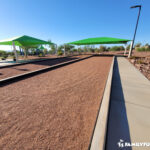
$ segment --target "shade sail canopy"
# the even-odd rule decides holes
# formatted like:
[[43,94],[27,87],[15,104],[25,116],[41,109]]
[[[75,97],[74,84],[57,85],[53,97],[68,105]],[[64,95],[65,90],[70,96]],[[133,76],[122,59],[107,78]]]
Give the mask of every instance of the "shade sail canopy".
[[124,44],[128,42],[128,41],[132,41],[131,40],[123,39],[116,38],[106,37],[99,37],[95,38],[90,38],[81,40],[68,43],[68,44],[79,45],[85,45],[100,44]]
[[24,35],[23,36],[15,37],[8,39],[4,40],[0,40],[0,45],[12,45],[13,43],[14,42],[16,46],[22,46],[31,47],[35,47],[36,45],[45,44],[53,44],[53,43],[42,40],[32,37]]

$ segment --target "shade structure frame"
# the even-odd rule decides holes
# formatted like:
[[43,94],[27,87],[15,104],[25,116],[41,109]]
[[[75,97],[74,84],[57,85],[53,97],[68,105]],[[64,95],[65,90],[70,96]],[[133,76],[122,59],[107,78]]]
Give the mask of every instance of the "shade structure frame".
[[0,41],[0,45],[8,45],[13,46],[14,54],[15,54],[16,62],[18,62],[18,58],[16,50],[16,46],[24,47],[29,48],[34,48],[39,45],[44,44],[55,44],[47,41],[46,41],[35,38],[30,36],[24,35],[22,36],[14,37],[9,39],[1,40]]

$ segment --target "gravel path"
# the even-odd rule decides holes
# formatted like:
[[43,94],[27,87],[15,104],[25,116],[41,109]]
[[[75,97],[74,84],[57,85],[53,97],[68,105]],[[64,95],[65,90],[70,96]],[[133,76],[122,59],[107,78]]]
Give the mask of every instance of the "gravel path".
[[53,65],[68,61],[74,60],[78,58],[88,57],[86,56],[88,55],[79,55],[81,56],[76,56],[64,58],[54,59],[49,60],[45,61],[38,62],[34,62],[30,64],[28,64],[17,66],[12,67],[8,68],[4,68],[0,69],[0,79],[2,79],[13,76],[27,72],[29,72],[35,70],[40,69]]
[[94,57],[61,68],[38,75],[9,85],[1,88],[0,97],[0,149],[9,150],[87,150],[90,140],[95,122],[97,113],[102,95],[109,70],[112,59],[111,57]]

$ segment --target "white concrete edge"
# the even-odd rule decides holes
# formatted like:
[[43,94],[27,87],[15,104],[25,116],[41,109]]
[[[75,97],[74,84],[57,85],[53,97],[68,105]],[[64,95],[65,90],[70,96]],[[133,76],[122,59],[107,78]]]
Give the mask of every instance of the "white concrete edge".
[[[34,60],[30,59],[30,61],[24,62],[20,63],[22,62],[18,63],[11,64],[5,65],[0,65],[0,69],[6,68],[7,67],[11,67],[19,65],[25,65],[31,63],[37,62],[50,60],[51,59],[55,59],[62,58],[76,56],[80,56],[78,55],[70,55],[72,56],[68,56],[58,57],[58,56],[54,58],[40,58],[35,60],[33,59]],[[88,55],[90,55],[89,53]],[[82,55],[82,54],[81,53],[81,55]],[[1,63],[1,62],[0,61],[0,63]]]
[[106,133],[107,129],[107,124],[109,108],[110,96],[111,92],[111,88],[113,72],[114,61],[115,57],[113,57],[113,58],[110,69],[107,80],[103,96],[101,105],[97,120],[93,136],[91,144],[90,150],[104,150],[105,146]]

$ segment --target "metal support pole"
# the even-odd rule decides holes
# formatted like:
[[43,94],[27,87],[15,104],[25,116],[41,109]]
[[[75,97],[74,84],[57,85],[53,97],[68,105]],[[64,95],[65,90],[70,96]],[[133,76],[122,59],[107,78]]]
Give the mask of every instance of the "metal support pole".
[[64,56],[66,56],[66,52],[65,45],[64,43]]
[[14,41],[13,43],[13,48],[16,60],[17,63],[18,61],[18,57],[15,45]]
[[129,59],[132,55],[133,48],[136,35],[138,24],[140,16],[141,9],[141,5],[138,5],[138,6],[134,6],[130,8],[137,8],[138,7],[139,9],[139,11],[136,25],[134,34],[132,43],[129,55],[128,56]]
[[57,44],[55,44],[55,53],[57,56]]
[[127,49],[127,44],[126,42],[125,47],[124,55],[126,55]]
[[22,55],[22,53],[20,45],[19,48],[21,57]]
[[132,50],[133,41],[131,41],[129,53],[128,58],[132,57],[131,56]]

